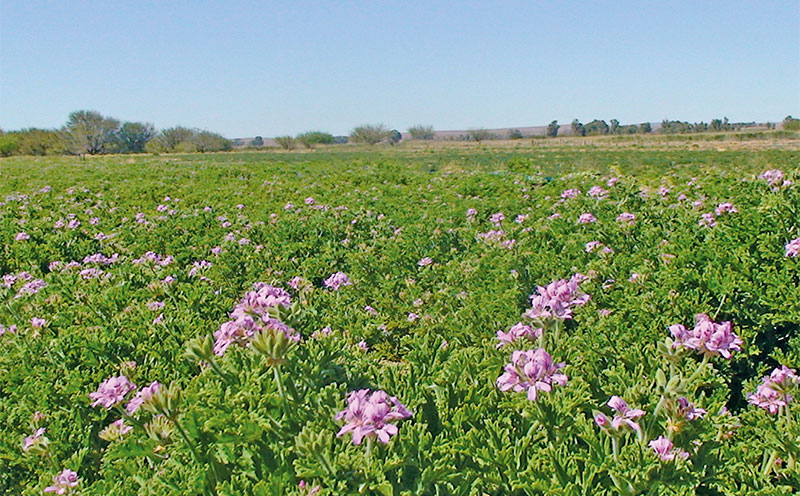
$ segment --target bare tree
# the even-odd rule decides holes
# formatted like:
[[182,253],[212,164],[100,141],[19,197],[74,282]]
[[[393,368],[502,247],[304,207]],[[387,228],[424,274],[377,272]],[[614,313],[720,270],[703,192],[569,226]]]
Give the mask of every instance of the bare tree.
[[356,143],[365,143],[371,145],[376,144],[390,137],[390,130],[383,124],[366,124],[355,127],[351,132],[350,139]]
[[105,117],[97,111],[81,110],[70,113],[63,131],[69,148],[73,153],[82,154],[96,154],[103,153],[109,145],[114,142],[116,132],[119,127],[119,121],[109,117]]

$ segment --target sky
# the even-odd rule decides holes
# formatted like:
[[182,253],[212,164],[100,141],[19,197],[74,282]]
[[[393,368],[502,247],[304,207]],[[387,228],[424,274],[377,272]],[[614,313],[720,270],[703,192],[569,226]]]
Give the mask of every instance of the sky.
[[71,110],[92,109],[121,120],[152,122],[159,128],[181,125],[212,130],[229,137],[272,136],[319,130],[342,136],[361,123],[380,123],[402,131],[415,124],[433,125],[438,130],[529,126],[615,118],[622,123],[659,122],[665,118],[695,122],[726,116],[732,121],[781,121],[787,114],[800,115],[800,0],[788,1],[470,1],[231,1],[74,1],[0,0],[0,127],[7,130],[29,127],[55,128],[62,126]]

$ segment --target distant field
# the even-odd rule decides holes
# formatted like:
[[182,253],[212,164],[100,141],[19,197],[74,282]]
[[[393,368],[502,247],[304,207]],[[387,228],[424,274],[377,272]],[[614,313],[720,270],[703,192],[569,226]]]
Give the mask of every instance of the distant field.
[[790,494],[800,486],[798,380],[790,371],[762,380],[779,366],[800,368],[800,259],[790,252],[800,236],[800,142],[797,133],[578,138],[492,142],[407,142],[395,147],[326,146],[311,151],[0,159],[0,493],[34,495],[51,486],[71,494],[434,495]]

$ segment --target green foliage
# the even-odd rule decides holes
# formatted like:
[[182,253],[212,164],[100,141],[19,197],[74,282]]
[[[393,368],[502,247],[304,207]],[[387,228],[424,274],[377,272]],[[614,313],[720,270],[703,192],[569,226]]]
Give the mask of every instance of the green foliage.
[[[798,259],[784,256],[784,244],[800,235],[800,191],[792,184],[774,191],[757,175],[778,167],[797,185],[799,153],[792,150],[693,151],[536,149],[525,151],[469,147],[423,154],[385,147],[361,153],[331,148],[308,154],[231,153],[161,157],[96,157],[89,166],[74,157],[4,159],[0,164],[0,275],[27,273],[47,284],[39,293],[17,297],[26,280],[0,285],[0,325],[18,327],[0,336],[0,494],[39,495],[63,467],[78,471],[78,495],[154,494],[307,495],[319,484],[321,494],[465,495],[616,494],[745,495],[793,494],[800,481],[796,466],[799,412],[795,407],[775,416],[746,403],[746,397],[777,364],[800,368]],[[521,393],[499,391],[495,384],[512,350],[496,348],[495,334],[521,320],[537,287],[577,272],[589,276],[580,288],[592,297],[558,330],[548,328],[543,343],[556,362],[564,362],[569,381],[531,402]],[[229,319],[232,306],[259,281],[290,289],[294,306],[273,313],[304,336],[297,344],[281,334],[259,334],[246,346],[231,345],[222,357],[214,354],[214,332]],[[383,389],[414,411],[388,443],[353,445],[348,436],[337,437],[347,392],[364,388]],[[690,325],[699,312],[732,322],[745,347],[728,361],[673,349],[667,325]],[[118,436],[108,426],[124,413],[92,406],[88,395],[106,378],[122,374],[141,387],[157,381],[165,386],[125,422],[134,429]],[[611,416],[607,402],[615,394],[644,411],[641,438],[632,432],[612,439],[595,424],[593,410]],[[691,422],[671,417],[664,403],[679,393],[709,413]],[[665,433],[690,457],[661,462],[647,442]],[[714,228],[698,226],[701,215],[730,200],[739,213],[719,215]],[[321,281],[341,269],[354,283],[332,292]],[[516,243],[508,247],[478,236],[497,228]],[[133,263],[149,251],[174,257],[173,263]],[[46,440],[23,452],[23,440],[43,426]],[[612,255],[585,251],[594,239],[614,249]],[[85,257],[118,253],[118,261],[104,265]],[[632,226],[616,221],[622,211],[637,215]],[[586,194],[595,185],[608,191],[605,200]],[[578,197],[559,202],[563,190],[583,190]],[[592,225],[576,223],[585,211],[598,218]],[[96,280],[79,274],[88,268],[104,271]],[[495,212],[506,213],[499,228],[488,219]],[[60,221],[79,220],[75,228],[54,227]],[[286,284],[297,275],[304,279],[294,290]],[[35,317],[49,321],[39,329],[31,324]],[[473,221],[464,216],[468,208],[478,209]],[[49,264],[76,260],[80,267]],[[194,273],[200,259],[212,263]],[[31,239],[14,241],[23,229]]]
[[0,134],[0,156],[7,157],[16,154],[19,149],[19,139],[17,135],[13,134]]
[[390,134],[390,130],[383,124],[365,124],[355,127],[350,134],[350,140],[355,143],[374,145],[389,138]]
[[274,138],[274,140],[279,146],[285,150],[293,150],[296,145],[295,140],[292,136],[287,135],[283,136],[279,136]]
[[788,116],[782,121],[782,126],[783,130],[790,131],[796,131],[800,130],[800,119],[793,118],[792,116]]
[[141,153],[145,151],[145,147],[149,141],[155,137],[156,133],[154,126],[148,123],[132,122],[125,122],[120,127],[116,134],[116,138],[118,145],[118,151],[121,153]]
[[549,137],[557,137],[560,126],[558,124],[557,120],[553,120],[547,127],[546,136]]
[[408,132],[412,139],[417,140],[431,140],[435,139],[435,134],[433,126],[429,125],[423,125],[419,124],[421,125],[416,125],[409,128]]
[[324,144],[332,144],[334,141],[334,137],[329,133],[318,131],[311,131],[299,134],[296,138],[296,140],[308,149],[313,148],[317,145]]

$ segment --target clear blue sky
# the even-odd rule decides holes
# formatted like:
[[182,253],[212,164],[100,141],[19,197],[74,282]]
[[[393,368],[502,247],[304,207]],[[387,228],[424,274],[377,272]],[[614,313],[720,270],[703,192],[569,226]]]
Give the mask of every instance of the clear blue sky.
[[181,124],[218,131],[229,137],[271,136],[317,129],[344,135],[356,124],[381,122],[402,131],[419,122],[444,129],[541,125],[555,119],[562,123],[616,118],[625,123],[671,119],[698,121],[727,116],[733,121],[777,121],[789,114],[800,115],[800,1],[480,1],[247,2],[243,1],[70,1],[0,0],[0,128],[61,127],[70,111],[90,108],[123,120],[150,121],[160,128]]

